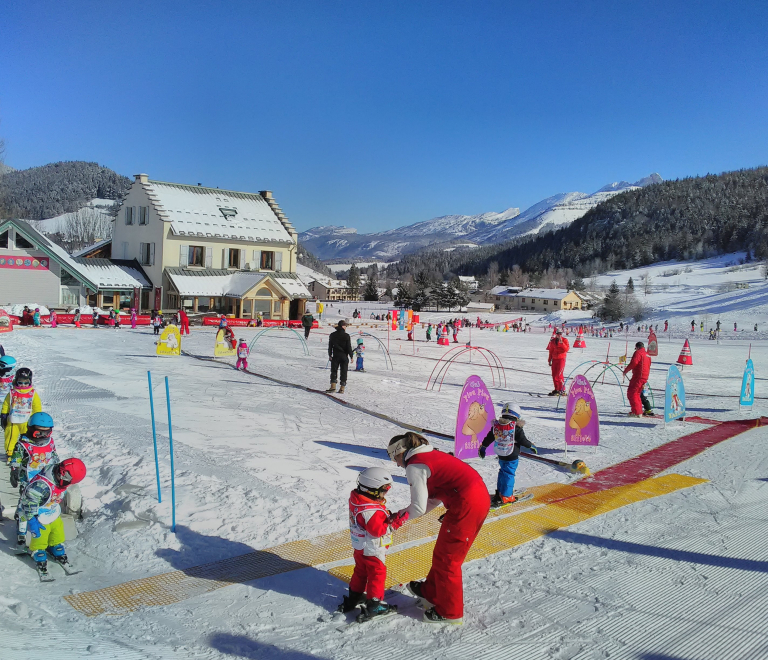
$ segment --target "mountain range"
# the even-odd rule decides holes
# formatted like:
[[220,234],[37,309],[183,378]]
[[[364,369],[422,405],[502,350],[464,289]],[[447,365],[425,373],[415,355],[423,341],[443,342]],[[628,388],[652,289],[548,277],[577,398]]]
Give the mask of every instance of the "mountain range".
[[623,191],[641,188],[663,181],[662,177],[655,173],[633,183],[622,181],[611,183],[590,194],[574,192],[556,194],[533,205],[521,213],[519,208],[513,207],[501,212],[488,212],[475,215],[447,215],[386,231],[360,235],[355,228],[337,226],[323,226],[311,228],[299,235],[299,242],[320,259],[339,261],[392,261],[429,245],[444,244],[446,250],[494,244],[519,236],[549,231],[569,224],[602,202]]

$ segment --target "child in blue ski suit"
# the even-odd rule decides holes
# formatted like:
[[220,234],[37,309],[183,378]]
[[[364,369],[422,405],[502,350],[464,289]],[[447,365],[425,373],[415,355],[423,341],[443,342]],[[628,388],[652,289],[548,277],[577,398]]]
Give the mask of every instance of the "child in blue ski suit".
[[363,339],[358,337],[355,352],[357,357],[356,362],[356,367],[355,371],[363,372],[365,371],[363,365],[364,361],[364,357],[365,347],[363,344]]
[[522,418],[522,409],[515,403],[504,403],[502,410],[502,415],[492,426],[478,451],[478,455],[484,460],[486,453],[486,449],[495,441],[495,452],[499,460],[499,470],[496,493],[491,497],[491,508],[497,508],[503,505],[513,503],[517,500],[514,494],[515,475],[519,460],[520,445],[525,446],[534,454],[538,453],[537,448],[527,438],[522,428],[525,422]]

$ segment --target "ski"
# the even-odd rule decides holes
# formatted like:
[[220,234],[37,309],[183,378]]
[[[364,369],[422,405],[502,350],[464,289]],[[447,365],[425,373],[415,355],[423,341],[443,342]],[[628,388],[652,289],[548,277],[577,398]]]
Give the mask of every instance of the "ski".
[[578,459],[570,463],[553,459],[545,458],[536,454],[520,451],[520,457],[534,460],[567,469],[574,473],[579,473],[589,477],[590,472],[586,465],[582,460]]
[[491,505],[491,510],[497,510],[523,502],[533,499],[534,495],[531,493],[526,493],[519,496],[517,496],[515,502],[506,503],[502,503],[496,506]]
[[70,576],[78,574],[82,572],[81,570],[75,568],[71,563],[67,562],[62,562],[55,558],[54,557],[54,562],[59,565],[67,576]]
[[[36,571],[38,574],[40,582],[52,582],[56,580],[48,573],[47,565],[42,565],[38,562],[34,562]],[[26,548],[24,551],[16,551],[17,556],[25,555],[31,559],[32,559],[32,556]]]

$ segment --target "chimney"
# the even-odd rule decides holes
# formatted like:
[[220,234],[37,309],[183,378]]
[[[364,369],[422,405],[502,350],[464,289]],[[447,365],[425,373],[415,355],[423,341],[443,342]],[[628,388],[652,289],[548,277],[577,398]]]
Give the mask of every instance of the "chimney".
[[135,181],[143,184],[147,184],[148,182],[148,175],[143,173],[139,174],[135,174]]
[[265,191],[267,190],[263,191],[259,191],[259,194],[266,200],[270,200],[273,198],[272,193],[271,191]]

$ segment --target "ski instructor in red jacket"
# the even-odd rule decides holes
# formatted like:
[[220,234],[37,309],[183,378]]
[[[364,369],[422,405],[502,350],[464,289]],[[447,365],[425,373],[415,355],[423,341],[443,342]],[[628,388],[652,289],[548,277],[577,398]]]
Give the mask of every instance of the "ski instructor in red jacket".
[[562,330],[558,328],[548,344],[547,349],[549,354],[548,363],[550,365],[554,388],[549,394],[549,396],[565,395],[564,384],[564,372],[566,360],[566,355],[570,347],[568,339],[562,336]]
[[643,388],[649,377],[651,363],[651,359],[645,350],[643,342],[637,342],[635,351],[629,364],[624,370],[624,377],[631,371],[632,375],[627,391],[627,395],[631,408],[630,417],[640,417],[641,415],[652,416],[653,412],[647,399],[644,402],[642,395]]
[[424,437],[416,433],[410,432],[392,438],[388,447],[389,457],[405,469],[411,492],[411,504],[396,515],[408,513],[409,520],[420,517],[442,503],[446,510],[433,552],[432,566],[425,581],[411,581],[408,588],[416,596],[426,602],[423,620],[429,623],[463,624],[463,592],[462,565],[487,516],[490,506],[488,490],[479,474],[471,467],[452,455],[433,449]]

